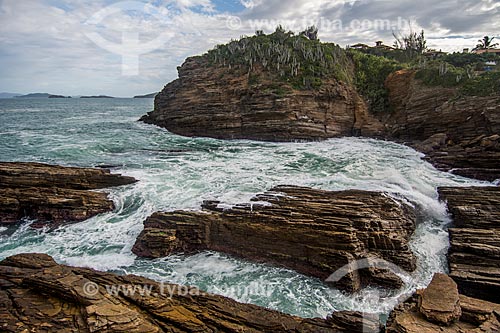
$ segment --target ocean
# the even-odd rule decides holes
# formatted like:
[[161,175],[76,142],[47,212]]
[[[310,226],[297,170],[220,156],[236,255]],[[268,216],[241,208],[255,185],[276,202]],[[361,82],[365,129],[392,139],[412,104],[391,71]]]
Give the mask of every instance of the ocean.
[[[408,147],[391,142],[360,138],[342,138],[310,143],[266,143],[243,140],[227,141],[204,138],[187,138],[172,134],[163,129],[138,122],[140,116],[153,109],[153,99],[0,99],[0,161],[31,161],[80,167],[111,166],[112,172],[134,177],[140,181],[133,185],[106,190],[117,207],[114,212],[100,215],[80,223],[62,226],[55,230],[34,230],[29,227],[30,221],[24,221],[20,226],[0,227],[0,259],[19,253],[34,252],[47,253],[63,264],[88,267],[123,274],[137,274],[156,280],[194,286],[206,291],[224,295],[242,302],[251,303],[304,317],[325,317],[334,310],[357,310],[386,313],[398,302],[398,297],[427,285],[435,272],[445,272],[448,243],[446,227],[449,221],[444,204],[438,201],[436,187],[441,186],[463,186],[488,184],[439,171],[421,159],[422,154]],[[218,199],[230,205],[247,201],[256,194],[281,184],[307,186],[329,190],[359,189],[382,191],[407,201],[419,210],[419,223],[410,245],[418,257],[418,267],[402,290],[384,293],[381,303],[374,298],[378,291],[370,287],[354,295],[347,295],[325,285],[319,280],[301,275],[289,270],[240,260],[220,253],[205,252],[189,256],[180,255],[154,260],[137,259],[130,250],[143,227],[143,222],[152,212],[184,209],[198,210],[203,200]]]

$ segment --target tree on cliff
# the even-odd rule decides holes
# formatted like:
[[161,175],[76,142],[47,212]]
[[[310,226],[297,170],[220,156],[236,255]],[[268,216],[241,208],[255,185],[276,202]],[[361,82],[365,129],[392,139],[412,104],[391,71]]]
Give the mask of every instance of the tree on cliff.
[[491,49],[496,47],[500,44],[496,43],[492,43],[495,38],[495,37],[484,36],[483,39],[478,40],[478,44],[476,46],[474,50],[483,49]]
[[404,50],[407,55],[408,59],[413,59],[419,55],[423,54],[423,52],[427,50],[425,35],[423,30],[418,34],[410,29],[410,31],[407,35],[400,32],[392,32],[395,39],[394,46],[397,49]]
[[315,25],[308,27],[308,28],[300,33],[300,35],[307,37],[310,40],[318,40],[318,29]]

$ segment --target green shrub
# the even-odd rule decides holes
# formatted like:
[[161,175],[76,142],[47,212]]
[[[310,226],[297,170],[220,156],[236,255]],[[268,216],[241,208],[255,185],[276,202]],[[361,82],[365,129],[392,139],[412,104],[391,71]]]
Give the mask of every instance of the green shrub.
[[500,72],[488,72],[469,80],[461,87],[460,92],[465,95],[472,96],[487,96],[496,94],[500,94]]
[[372,112],[382,112],[389,109],[388,92],[385,87],[385,81],[388,75],[404,67],[401,63],[384,57],[366,54],[353,50],[348,51],[354,63],[354,84],[359,92],[366,98],[369,103]]
[[471,66],[475,67],[478,64],[483,64],[488,61],[500,61],[500,56],[492,53],[474,54],[476,53],[453,53],[445,56],[442,60],[456,67],[460,67],[464,68],[467,66]]
[[459,68],[445,62],[433,62],[433,63],[426,65],[426,67],[418,70],[415,77],[423,82],[426,86],[434,86],[453,87],[458,86],[467,80],[468,78],[467,70],[463,68]]

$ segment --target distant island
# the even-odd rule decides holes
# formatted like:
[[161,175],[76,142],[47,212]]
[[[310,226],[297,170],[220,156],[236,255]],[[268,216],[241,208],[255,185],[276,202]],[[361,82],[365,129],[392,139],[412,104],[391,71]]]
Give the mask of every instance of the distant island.
[[31,93],[24,95],[16,96],[13,98],[48,98],[53,94],[43,93]]
[[24,95],[18,94],[13,94],[15,95],[11,97],[14,98],[51,98],[49,99],[56,98],[73,98],[70,96],[58,95],[54,94],[44,93],[31,93],[29,94]]
[[55,95],[49,95],[48,98],[62,99],[67,98],[72,98],[71,96]]
[[88,98],[86,99],[95,98],[106,98],[111,99],[109,98],[114,98],[114,97],[103,95],[100,95],[96,96],[82,96],[79,98]]
[[[15,98],[23,98],[42,99],[46,98],[55,99],[78,98],[101,98],[99,99],[107,98],[105,99],[115,98],[115,97],[104,95],[100,95],[78,96],[67,96],[58,94],[40,93],[32,93],[26,94],[12,93],[2,92],[0,95],[0,99]],[[144,97],[140,96],[136,96],[135,98],[148,98],[149,95],[144,95]],[[154,93],[151,97],[151,98],[158,93]]]
[[158,93],[159,92],[157,92],[153,93],[144,95],[139,95],[133,97],[135,98],[155,98]]

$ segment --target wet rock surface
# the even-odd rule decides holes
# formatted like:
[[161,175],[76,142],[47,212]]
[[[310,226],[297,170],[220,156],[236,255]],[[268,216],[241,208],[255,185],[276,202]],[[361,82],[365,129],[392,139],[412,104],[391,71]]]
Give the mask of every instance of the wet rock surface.
[[350,191],[334,192],[299,187],[281,186],[252,198],[253,203],[237,205],[229,209],[222,209],[218,202],[204,202],[202,212],[180,211],[154,214],[144,222],[144,230],[139,236],[133,248],[135,255],[151,258],[163,257],[177,253],[190,253],[206,250],[214,250],[250,260],[286,267],[307,275],[324,279],[346,265],[351,263],[353,271],[334,284],[339,288],[353,292],[366,284],[375,284],[391,287],[399,287],[402,283],[400,278],[386,269],[371,269],[356,270],[356,260],[368,258],[369,260],[384,259],[412,272],[416,267],[416,258],[407,246],[415,227],[415,215],[412,208],[381,193],[354,190]]
[[466,188],[439,188],[440,198],[447,202],[449,212],[454,222],[449,230],[450,238],[450,247],[448,255],[450,275],[457,283],[461,294],[494,302],[500,303],[500,187],[471,187]]
[[[161,285],[154,281],[133,275],[122,276],[94,271],[90,269],[70,267],[56,264],[50,256],[42,254],[24,254],[10,257],[0,262],[0,328],[1,332],[56,332],[60,333],[121,332],[133,333],[176,332],[247,332],[251,333],[264,332],[322,332],[326,333],[343,332],[361,332],[359,322],[360,314],[349,312],[335,314],[326,319],[305,319],[288,315],[249,304],[242,304],[227,298],[204,293],[196,289],[174,285]],[[110,286],[124,286],[121,292],[108,292]],[[369,323],[364,326],[377,328],[378,322]],[[123,292],[128,288],[137,292]],[[149,290],[149,292],[138,292],[138,290]]]
[[108,199],[105,193],[88,191],[94,189],[98,189],[134,183],[134,178],[111,174],[109,170],[85,168],[74,168],[35,163],[13,162],[0,162],[0,223],[7,224],[15,223],[24,218],[37,220],[36,226],[41,226],[45,222],[61,223],[82,221],[98,214],[114,210],[113,202]]

